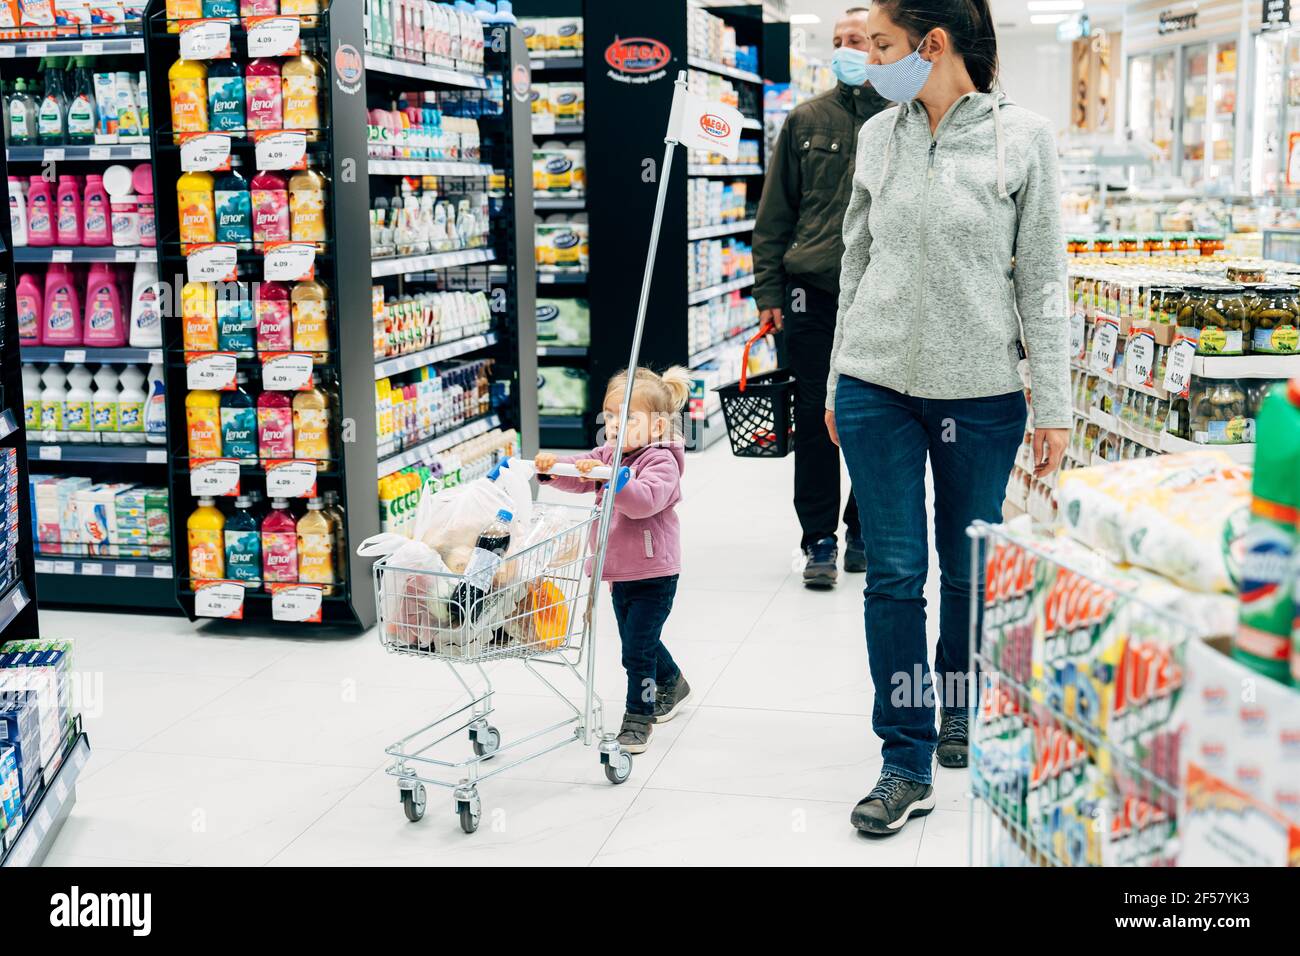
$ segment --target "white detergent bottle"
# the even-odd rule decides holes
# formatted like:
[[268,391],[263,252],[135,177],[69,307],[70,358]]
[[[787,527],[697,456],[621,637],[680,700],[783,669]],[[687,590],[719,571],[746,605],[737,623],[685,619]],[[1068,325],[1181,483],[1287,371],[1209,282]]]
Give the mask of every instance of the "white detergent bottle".
[[148,442],[154,444],[166,444],[166,394],[162,366],[154,363],[149,369],[147,379],[147,394],[145,414],[145,434]]
[[161,306],[160,287],[157,264],[150,262],[139,262],[135,268],[131,298],[128,334],[129,345],[133,348],[160,348],[162,344],[161,327]]
[[124,368],[119,376],[120,391],[118,396],[119,416],[119,426],[122,443],[136,445],[145,443],[144,419],[146,396],[144,389],[145,376],[137,366],[129,365]]
[[24,427],[30,439],[34,441],[38,440],[41,427],[41,380],[40,373],[34,365],[24,364],[22,368],[22,373],[24,408]]
[[121,444],[119,420],[119,395],[120,389],[118,375],[114,368],[105,364],[94,374],[94,383],[96,387],[93,397],[92,416],[92,429],[98,441],[108,444]]
[[58,364],[50,364],[44,371],[41,377],[44,388],[41,393],[42,423],[41,441],[49,443],[67,441],[68,434],[63,425],[63,415],[67,396],[66,375]]
[[93,396],[91,389],[92,377],[88,369],[82,364],[76,364],[67,374],[68,387],[64,407],[64,426],[69,434],[69,440],[74,443],[87,443],[95,440],[92,428],[92,418]]
[[15,247],[24,247],[28,245],[27,228],[27,211],[26,194],[22,181],[16,177],[8,176],[8,185],[12,242]]

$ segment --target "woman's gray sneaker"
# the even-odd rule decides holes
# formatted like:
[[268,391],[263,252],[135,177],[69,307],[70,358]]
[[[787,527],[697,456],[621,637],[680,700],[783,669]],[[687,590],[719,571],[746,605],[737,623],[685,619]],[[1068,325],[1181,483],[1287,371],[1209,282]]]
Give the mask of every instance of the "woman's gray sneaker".
[[965,768],[968,764],[968,715],[965,711],[955,710],[943,710],[936,752],[939,765],[946,768]]
[[921,784],[885,771],[881,775],[874,789],[856,805],[851,814],[851,821],[854,827],[863,832],[877,835],[888,835],[898,832],[911,817],[928,815],[934,808],[936,802],[933,787],[927,784]]
[[622,749],[635,755],[644,752],[647,748],[652,729],[653,716],[649,715],[644,715],[625,713],[617,740]]
[[679,708],[689,700],[691,692],[690,686],[683,675],[679,673],[676,679],[657,688],[654,715],[654,723],[667,722],[675,716]]

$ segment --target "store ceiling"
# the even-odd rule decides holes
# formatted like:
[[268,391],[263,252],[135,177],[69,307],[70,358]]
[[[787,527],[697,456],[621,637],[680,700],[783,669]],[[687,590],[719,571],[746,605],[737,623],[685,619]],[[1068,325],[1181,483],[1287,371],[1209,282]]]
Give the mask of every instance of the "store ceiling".
[[[814,14],[820,17],[821,23],[797,27],[806,31],[808,52],[815,54],[829,55],[834,24],[836,20],[845,9],[852,6],[869,5],[865,0],[788,0],[787,7],[789,14]],[[992,0],[994,16],[1000,32],[1011,31],[1048,36],[1054,35],[1056,27],[1032,25],[1026,0]],[[1087,2],[1085,10],[1097,25],[1118,24],[1126,3],[1113,1],[1101,3]]]

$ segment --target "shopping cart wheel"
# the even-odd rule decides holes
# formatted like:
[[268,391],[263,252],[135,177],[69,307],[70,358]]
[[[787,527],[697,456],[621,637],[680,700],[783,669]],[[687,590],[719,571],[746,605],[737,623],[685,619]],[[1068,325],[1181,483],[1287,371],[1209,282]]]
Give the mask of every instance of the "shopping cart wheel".
[[410,822],[419,822],[425,813],[427,798],[425,787],[421,784],[417,783],[413,789],[403,789],[401,793],[401,799],[406,816]]
[[612,754],[602,754],[602,760],[606,777],[613,785],[622,784],[629,779],[632,767],[632,755],[626,751],[620,750]]
[[461,829],[468,834],[472,834],[477,830],[480,820],[480,805],[477,794],[470,800],[462,800],[457,802],[457,806]]
[[501,739],[499,731],[494,727],[488,726],[485,731],[471,731],[472,743],[475,754],[479,756],[490,757],[499,748]]

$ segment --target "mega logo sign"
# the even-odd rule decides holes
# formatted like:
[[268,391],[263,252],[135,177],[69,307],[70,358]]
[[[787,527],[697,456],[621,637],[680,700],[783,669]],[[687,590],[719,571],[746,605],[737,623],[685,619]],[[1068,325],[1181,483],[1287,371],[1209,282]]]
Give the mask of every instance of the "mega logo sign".
[[712,137],[722,139],[730,135],[732,126],[723,118],[713,113],[706,113],[699,119],[699,125],[703,132]]
[[649,83],[662,78],[666,73],[665,69],[672,57],[671,49],[661,41],[651,38],[641,37],[617,38],[606,48],[604,58],[610,69],[606,74],[613,80],[628,83]]

